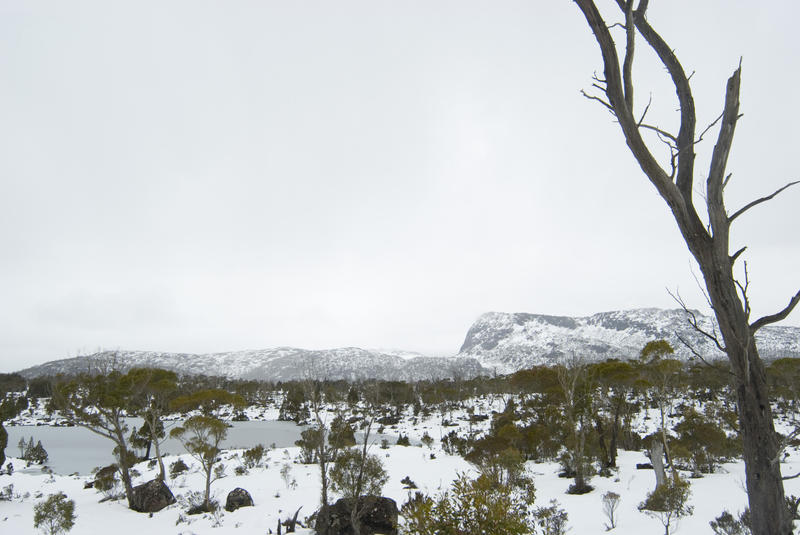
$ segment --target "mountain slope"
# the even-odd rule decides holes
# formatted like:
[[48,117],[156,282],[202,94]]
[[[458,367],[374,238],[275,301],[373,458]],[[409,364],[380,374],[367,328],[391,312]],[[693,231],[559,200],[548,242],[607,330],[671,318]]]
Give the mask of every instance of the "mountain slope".
[[[459,352],[459,356],[476,358],[484,367],[504,373],[540,364],[552,363],[574,355],[591,360],[601,360],[607,358],[635,358],[647,342],[656,339],[667,339],[676,351],[676,357],[684,360],[693,357],[692,352],[678,339],[683,337],[702,357],[711,359],[724,357],[711,340],[699,333],[688,324],[686,311],[680,309],[668,310],[648,308],[600,313],[585,317],[552,316],[522,313],[506,313],[490,312],[483,315],[472,325]],[[770,326],[760,330],[756,338],[762,358],[800,357],[800,328],[792,327]],[[714,326],[712,318],[695,312],[699,324],[708,332],[713,332]]]
[[124,371],[133,367],[156,367],[168,369],[187,375],[197,374],[221,376],[237,379],[251,379],[281,381],[308,378],[336,380],[340,379],[353,380],[372,378],[412,381],[450,377],[454,376],[471,377],[487,373],[475,359],[459,357],[430,357],[404,352],[394,352],[386,353],[355,348],[343,348],[327,350],[309,350],[287,347],[273,349],[204,354],[169,353],[137,351],[106,351],[86,356],[52,361],[20,371],[23,376],[30,378],[45,375],[67,374],[91,371],[111,365]]

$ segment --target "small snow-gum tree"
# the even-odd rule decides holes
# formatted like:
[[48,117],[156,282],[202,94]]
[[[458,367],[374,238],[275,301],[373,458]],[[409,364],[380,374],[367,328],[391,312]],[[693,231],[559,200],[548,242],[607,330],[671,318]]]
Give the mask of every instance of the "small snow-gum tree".
[[227,435],[227,424],[216,417],[203,415],[197,415],[189,418],[179,427],[173,429],[170,434],[174,438],[179,439],[186,449],[202,466],[205,476],[204,507],[206,511],[211,511],[210,489],[214,474],[214,465],[221,450],[220,445]]
[[660,520],[665,529],[665,535],[670,535],[671,529],[675,530],[678,522],[681,518],[691,515],[694,508],[688,504],[691,493],[690,483],[679,476],[677,472],[673,472],[672,476],[648,495],[645,501],[639,504],[638,509],[643,512]]
[[[797,182],[792,182],[731,212],[725,207],[724,190],[730,179],[727,164],[739,115],[741,66],[737,67],[727,81],[723,110],[717,119],[698,133],[695,106],[690,80],[673,49],[651,25],[646,16],[649,0],[615,0],[620,24],[607,24],[594,0],[575,0],[600,48],[605,75],[595,77],[594,88],[600,93],[583,95],[602,104],[613,115],[623,134],[627,145],[643,172],[667,204],[689,250],[698,264],[721,337],[705,331],[694,320],[693,325],[713,340],[730,361],[736,389],[753,535],[789,535],[792,531],[791,519],[786,505],[779,461],[780,445],[774,427],[764,366],[755,343],[755,335],[762,327],[785,319],[800,301],[799,290],[779,312],[751,320],[746,271],[742,282],[734,277],[734,265],[746,248],[730,252],[730,232],[732,223],[753,208],[771,199]],[[647,122],[648,105],[635,110],[633,69],[636,39],[643,39],[669,74],[677,95],[679,126],[677,133]],[[702,202],[707,216],[701,216],[695,205],[695,148],[705,135],[718,125],[719,130],[711,156]],[[670,157],[662,162],[654,155],[653,142],[666,144]],[[611,32],[616,27],[622,27],[624,44],[619,51]]]
[[104,374],[81,376],[74,380],[56,385],[53,394],[54,406],[76,424],[112,441],[115,446],[114,450],[129,507],[133,509],[133,488],[130,470],[136,460],[135,455],[129,448],[127,437],[129,429],[125,419],[135,393],[130,378],[117,370]]

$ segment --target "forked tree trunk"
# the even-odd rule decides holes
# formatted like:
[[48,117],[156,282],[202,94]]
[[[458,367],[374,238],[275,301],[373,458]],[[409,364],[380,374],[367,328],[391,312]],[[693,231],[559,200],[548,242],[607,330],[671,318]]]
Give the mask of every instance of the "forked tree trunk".
[[[624,20],[623,27],[626,39],[623,64],[610,29],[593,0],[574,0],[582,12],[601,50],[604,68],[604,78],[596,77],[593,86],[601,92],[601,96],[583,94],[603,104],[616,118],[630,150],[643,172],[669,207],[685,242],[700,267],[722,339],[706,332],[727,355],[736,379],[739,418],[753,535],[791,535],[792,527],[780,471],[778,438],[775,432],[764,367],[759,357],[754,338],[759,328],[785,319],[800,301],[800,292],[796,293],[782,311],[751,322],[746,279],[740,285],[734,278],[732,266],[745,249],[730,253],[730,228],[733,221],[752,208],[771,199],[799,181],[791,182],[771,194],[757,199],[729,214],[725,205],[723,192],[730,178],[726,168],[739,114],[741,67],[737,68],[727,82],[723,114],[698,136],[695,106],[689,79],[673,50],[650,24],[646,17],[649,0],[615,0]],[[679,103],[680,127],[676,134],[646,122],[647,110],[634,112],[633,60],[636,37],[642,37],[671,77]],[[709,130],[719,122],[719,130],[711,158],[704,197],[707,222],[698,215],[694,202],[695,147]],[[667,167],[658,162],[642,134],[646,131],[656,132],[669,149],[671,157]]]

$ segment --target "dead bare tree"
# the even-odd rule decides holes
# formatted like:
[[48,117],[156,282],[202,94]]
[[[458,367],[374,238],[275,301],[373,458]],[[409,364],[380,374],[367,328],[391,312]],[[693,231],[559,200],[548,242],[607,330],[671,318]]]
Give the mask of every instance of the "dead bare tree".
[[[776,313],[751,321],[747,285],[734,278],[734,264],[746,248],[731,253],[729,240],[731,223],[751,209],[771,199],[797,182],[791,182],[771,194],[754,200],[729,214],[724,202],[724,190],[731,176],[725,172],[739,113],[741,64],[728,79],[722,114],[698,135],[695,106],[689,79],[673,50],[646,19],[648,0],[615,0],[624,22],[616,25],[624,29],[625,43],[619,48],[624,55],[622,63],[610,29],[593,0],[574,0],[582,12],[600,48],[604,66],[604,78],[596,77],[592,85],[599,93],[583,93],[586,97],[599,102],[613,114],[623,133],[628,147],[645,174],[669,207],[688,248],[698,263],[718,325],[720,335],[719,346],[727,355],[735,375],[752,529],[753,535],[789,535],[792,530],[791,519],[786,505],[779,463],[779,441],[774,429],[764,367],[758,353],[754,336],[760,328],[785,319],[800,301],[800,291],[793,296],[786,307]],[[668,73],[676,90],[679,106],[680,125],[677,135],[645,121],[649,105],[636,117],[634,110],[633,62],[636,41],[639,37],[653,50]],[[707,222],[698,214],[693,194],[696,146],[717,123],[720,130],[712,153],[704,197]],[[669,148],[669,166],[661,166],[644,136],[652,132]]]

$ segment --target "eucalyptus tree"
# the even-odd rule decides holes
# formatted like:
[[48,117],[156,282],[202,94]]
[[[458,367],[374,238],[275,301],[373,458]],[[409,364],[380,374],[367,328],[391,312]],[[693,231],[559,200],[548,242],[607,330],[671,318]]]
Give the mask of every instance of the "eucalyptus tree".
[[170,403],[176,396],[178,386],[175,372],[163,369],[149,368],[136,368],[129,371],[128,375],[131,379],[138,394],[134,402],[135,413],[143,419],[144,423],[139,431],[155,449],[155,454],[159,468],[159,477],[162,481],[166,479],[166,473],[160,448],[165,436],[164,416],[170,411]]
[[592,370],[597,382],[597,409],[594,415],[595,423],[601,455],[601,461],[604,469],[615,468],[619,442],[626,411],[630,411],[629,397],[636,373],[634,368],[630,363],[618,360],[609,360],[592,365]]
[[129,507],[134,509],[132,480],[130,470],[136,460],[136,455],[131,450],[127,439],[129,428],[125,419],[138,393],[134,382],[131,377],[118,371],[112,371],[107,373],[92,375],[83,375],[69,381],[56,384],[53,394],[53,406],[74,423],[98,435],[108,439],[115,445],[114,451]]
[[[659,432],[661,436],[661,447],[666,457],[667,463],[671,463],[671,459],[667,434],[667,416],[671,410],[674,391],[677,385],[682,366],[680,361],[668,357],[674,354],[674,349],[666,340],[658,339],[647,343],[641,351],[640,356],[641,362],[645,365],[642,369],[646,380],[649,385],[652,397],[659,409]],[[664,481],[659,479],[659,485]]]
[[[575,0],[600,48],[604,69],[603,76],[596,76],[593,86],[599,93],[583,94],[605,107],[614,117],[624,136],[626,144],[645,175],[666,203],[689,250],[699,266],[709,301],[715,315],[719,333],[706,331],[692,318],[691,323],[728,356],[735,381],[753,535],[788,535],[792,530],[792,522],[786,504],[780,466],[780,444],[774,426],[765,369],[755,341],[755,334],[763,327],[785,319],[800,301],[800,291],[793,295],[786,306],[774,313],[752,320],[746,268],[738,280],[734,273],[735,264],[747,248],[730,251],[731,225],[752,209],[770,200],[796,182],[792,182],[731,212],[726,207],[723,195],[732,175],[726,170],[739,114],[741,63],[727,81],[722,112],[716,120],[698,132],[696,111],[690,80],[672,47],[654,28],[646,17],[649,0],[615,0],[615,12],[621,23],[608,23],[593,0]],[[652,124],[646,119],[649,105],[634,107],[633,66],[637,40],[643,40],[669,75],[677,96],[678,133],[662,125]],[[710,161],[704,192],[700,195],[706,214],[696,206],[695,183],[696,147],[715,126],[718,130]],[[655,146],[665,146],[670,157],[659,160]],[[612,33],[617,27],[624,34],[619,49]]]
[[189,417],[181,426],[172,429],[170,435],[180,441],[184,446],[189,454],[199,462],[205,476],[204,501],[203,505],[205,511],[211,511],[210,489],[212,481],[218,476],[214,471],[221,448],[221,444],[227,435],[227,424],[216,417],[202,414]]
[[210,493],[211,483],[220,476],[215,471],[222,443],[226,437],[228,425],[226,421],[221,418],[223,409],[231,408],[235,410],[246,406],[246,400],[240,395],[231,393],[221,389],[207,389],[173,399],[170,404],[172,408],[185,411],[200,411],[185,420],[182,425],[172,429],[170,436],[179,440],[184,446],[188,453],[200,463],[205,476],[204,511],[212,511]]

